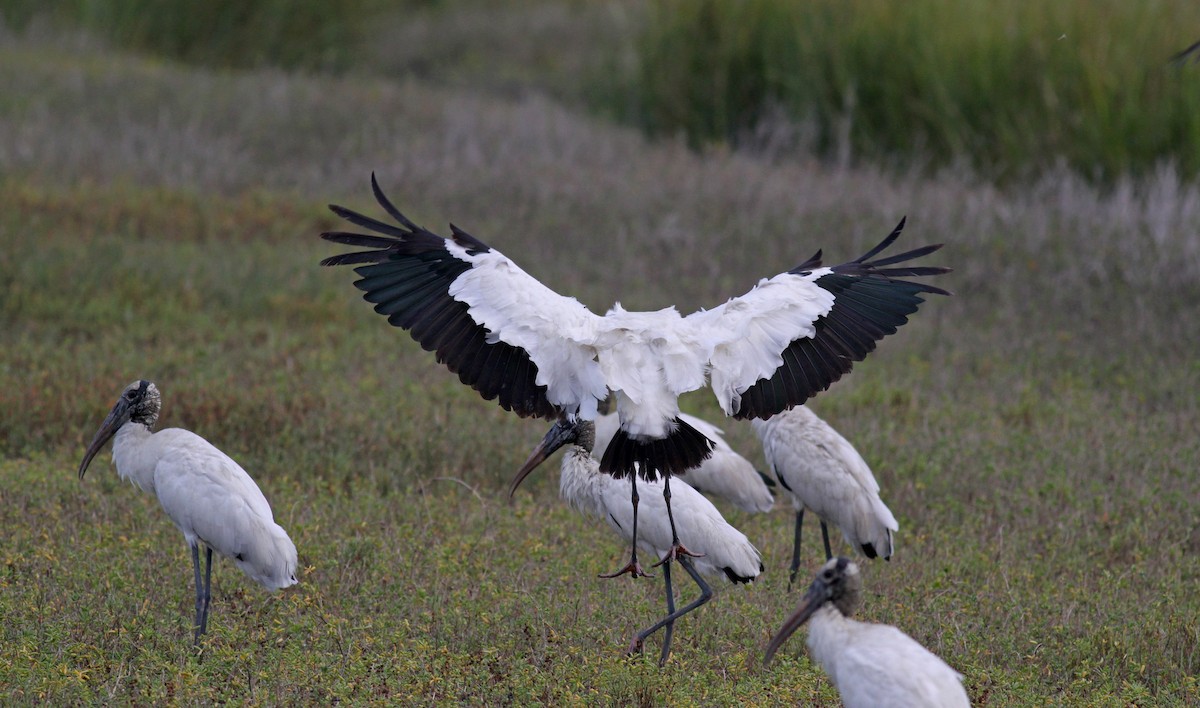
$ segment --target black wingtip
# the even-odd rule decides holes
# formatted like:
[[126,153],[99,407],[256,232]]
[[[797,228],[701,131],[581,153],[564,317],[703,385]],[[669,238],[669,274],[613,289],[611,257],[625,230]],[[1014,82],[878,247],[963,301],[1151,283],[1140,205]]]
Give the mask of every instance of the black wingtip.
[[403,214],[384,193],[377,180],[375,172],[371,172],[371,185],[373,194],[377,202],[384,210],[406,228],[414,232],[423,230]]
[[906,225],[907,216],[905,214],[900,220],[896,227],[877,245],[869,251],[853,261],[853,263],[864,264],[870,259],[887,248],[898,239]]
[[821,266],[823,254],[822,250],[817,250],[815,254],[795,267],[789,272],[799,274],[813,270]]

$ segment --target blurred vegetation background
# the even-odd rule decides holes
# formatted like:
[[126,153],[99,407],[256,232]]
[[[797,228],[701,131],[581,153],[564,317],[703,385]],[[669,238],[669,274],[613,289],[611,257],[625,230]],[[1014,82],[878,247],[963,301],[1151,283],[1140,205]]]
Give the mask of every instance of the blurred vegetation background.
[[[36,21],[81,28],[118,44],[179,61],[224,68],[260,67],[401,75],[407,72],[447,79],[464,66],[491,62],[541,73],[541,83],[583,102],[598,113],[628,122],[653,135],[683,135],[692,147],[724,143],[743,148],[800,151],[843,164],[861,160],[910,167],[965,166],[991,180],[1024,179],[1064,164],[1093,181],[1110,184],[1123,174],[1143,175],[1168,166],[1191,178],[1200,170],[1200,63],[1170,58],[1200,37],[1200,5],[1186,0],[1032,2],[1028,0],[869,0],[847,3],[836,0],[658,0],[647,4],[611,3],[601,12],[575,0],[543,13],[545,22],[532,33],[503,30],[504,7],[532,2],[479,3],[460,0],[277,0],[181,2],[146,0],[66,0],[48,4],[27,0],[3,0],[0,11],[9,27],[19,30]],[[566,14],[592,13],[598,21],[583,25],[596,48],[584,64],[554,65],[564,55],[555,48],[580,39],[579,29],[562,32]],[[444,30],[434,45],[410,41],[431,28]]]

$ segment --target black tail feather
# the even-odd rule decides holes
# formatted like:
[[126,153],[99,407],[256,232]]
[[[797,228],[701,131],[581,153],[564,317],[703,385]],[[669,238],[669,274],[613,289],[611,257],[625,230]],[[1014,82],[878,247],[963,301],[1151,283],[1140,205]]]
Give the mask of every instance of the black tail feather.
[[677,418],[674,422],[674,428],[667,437],[659,439],[639,440],[627,435],[624,430],[619,429],[606,449],[600,464],[600,470],[617,478],[623,478],[636,471],[641,478],[650,481],[658,479],[660,475],[680,475],[700,464],[711,455],[714,443],[687,423]]
[[[737,584],[749,584],[757,578],[757,575],[753,576],[743,576],[739,575],[730,567],[724,567],[722,570],[730,582]],[[764,566],[760,563],[759,570],[759,575],[765,570]]]

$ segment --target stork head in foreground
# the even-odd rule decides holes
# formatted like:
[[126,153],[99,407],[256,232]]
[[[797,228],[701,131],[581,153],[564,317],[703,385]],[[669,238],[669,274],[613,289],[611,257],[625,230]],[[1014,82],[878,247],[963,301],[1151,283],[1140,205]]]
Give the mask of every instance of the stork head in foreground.
[[860,603],[862,583],[860,572],[855,563],[843,557],[835,557],[827,562],[817,574],[805,596],[801,600],[796,611],[786,621],[769,643],[763,663],[768,664],[779,647],[818,610],[827,603],[831,604],[845,617],[852,617]]
[[594,421],[570,418],[563,416],[555,423],[537,446],[511,481],[508,492],[510,501],[516,490],[527,476],[547,458],[562,446],[573,443],[589,452],[593,449],[595,438],[595,426]]
[[146,380],[138,380],[126,386],[116,403],[104,420],[86,451],[78,471],[79,478],[83,479],[87,469],[95,456],[126,422],[134,422],[151,429],[156,421],[161,409],[161,396],[155,384]]

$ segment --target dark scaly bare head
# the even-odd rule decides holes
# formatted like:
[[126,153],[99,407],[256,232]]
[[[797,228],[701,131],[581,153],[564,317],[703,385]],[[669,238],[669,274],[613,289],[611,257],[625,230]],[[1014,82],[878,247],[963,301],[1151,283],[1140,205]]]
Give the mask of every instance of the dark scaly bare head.
[[843,616],[851,617],[860,604],[862,580],[857,564],[843,557],[837,557],[828,561],[817,573],[809,589],[798,605],[797,609],[786,621],[769,643],[764,659],[764,664],[768,664],[780,646],[819,609],[827,603],[832,604]]
[[594,447],[595,435],[595,426],[594,421],[562,416],[552,427],[533,451],[510,483],[509,494],[510,499],[517,488],[532,471],[559,448],[572,442],[590,453]]
[[148,429],[152,429],[161,409],[161,396],[155,384],[146,380],[138,380],[128,385],[124,390],[96,433],[84,456],[78,471],[78,477],[82,479],[93,458],[124,424],[131,422],[143,425]]

